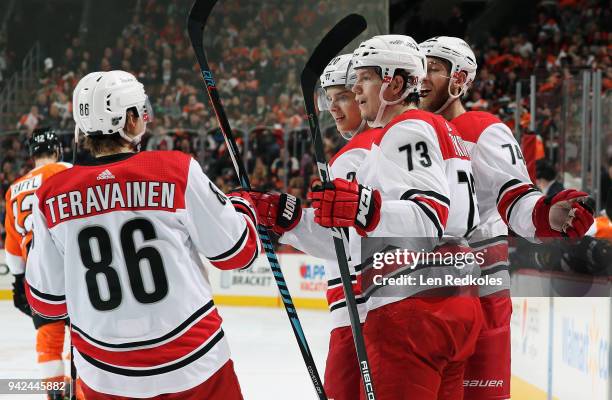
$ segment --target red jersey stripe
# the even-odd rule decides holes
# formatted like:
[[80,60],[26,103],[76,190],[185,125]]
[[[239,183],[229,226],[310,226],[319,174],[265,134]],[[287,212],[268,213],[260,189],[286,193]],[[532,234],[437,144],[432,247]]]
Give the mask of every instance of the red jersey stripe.
[[523,184],[523,185],[507,191],[503,194],[499,201],[497,206],[499,214],[500,214],[504,222],[504,223],[508,224],[508,216],[507,214],[509,209],[516,199],[528,191],[532,190],[532,184]]
[[[328,305],[341,301],[345,300],[345,296],[344,291],[342,286],[338,286],[340,287],[335,287],[327,290],[326,295]],[[361,276],[358,277],[358,282],[352,284],[354,294],[359,295],[362,293],[361,288]]]
[[71,336],[72,342],[79,352],[87,355],[95,359],[108,364],[125,367],[154,367],[175,361],[189,354],[194,351],[202,345],[221,328],[221,318],[216,309],[212,308],[210,312],[206,314],[186,331],[171,341],[158,346],[145,349],[131,350],[117,350],[111,351],[97,346],[86,340],[75,330],[71,330]]
[[209,259],[214,266],[222,270],[226,270],[237,269],[246,267],[257,257],[259,249],[259,241],[256,229],[250,218],[245,215],[244,216],[247,223],[247,235],[243,236],[242,241],[244,243],[239,244],[236,252],[227,256],[220,260],[216,260],[215,258]]
[[433,208],[441,224],[444,226],[447,224],[449,211],[447,207],[436,201],[429,198],[425,198],[420,196],[416,196],[411,200],[418,201],[424,203]]
[[28,302],[33,310],[37,313],[45,317],[52,318],[59,318],[64,317],[67,313],[67,309],[66,302],[47,302],[39,297],[33,294],[27,282],[28,281],[24,281],[25,291]]

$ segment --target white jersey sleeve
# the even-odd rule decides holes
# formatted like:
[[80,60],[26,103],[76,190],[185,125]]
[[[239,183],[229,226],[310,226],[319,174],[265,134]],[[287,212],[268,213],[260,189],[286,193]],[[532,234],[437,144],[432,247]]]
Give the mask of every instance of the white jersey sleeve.
[[358,182],[380,190],[382,198],[381,217],[379,224],[368,236],[391,237],[442,237],[448,219],[449,199],[449,188],[444,169],[444,162],[438,143],[437,134],[433,126],[424,120],[418,118],[420,112],[414,110],[415,117],[398,121],[381,134],[357,173]]
[[216,267],[222,269],[246,268],[252,264],[259,254],[259,241],[256,229],[250,218],[236,211],[231,202],[209,179],[203,172],[199,164],[192,158],[189,168],[188,181],[185,194],[185,214],[184,223],[194,244],[199,252],[205,256]]
[[513,231],[524,237],[535,237],[535,227],[532,220],[532,213],[536,202],[543,195],[533,185],[529,177],[519,146],[506,125],[502,124],[496,124],[484,131],[476,149],[477,157],[475,157],[478,168],[486,171],[484,184],[493,189],[498,211],[504,220]]
[[336,260],[336,254],[330,229],[318,225],[314,220],[314,209],[310,208],[304,208],[299,223],[291,230],[283,234],[280,239],[280,243],[290,245],[296,249],[315,257],[330,260]]
[[47,318],[52,319],[64,318],[67,314],[65,290],[64,258],[56,246],[46,221],[38,205],[38,199],[36,196],[32,211],[33,223],[33,239],[27,261],[26,274],[26,284],[29,288],[26,292],[30,306],[37,313]]
[[5,256],[7,265],[10,272],[14,275],[23,274],[25,271],[25,262],[21,256],[16,255],[12,254],[7,250],[5,248]]
[[[533,209],[537,201],[541,198],[542,194],[531,182],[520,148],[510,129],[494,116],[488,113],[474,112],[469,112],[451,121],[456,125],[469,146],[472,160],[472,168],[475,174],[477,195],[480,204],[491,214],[496,209],[504,222],[515,232],[521,236],[532,239],[535,235],[535,227],[532,220]],[[481,220],[486,220],[491,216],[485,215]]]
[[[314,222],[314,210],[310,208],[304,208],[300,221],[295,228],[281,236],[280,242],[284,244],[288,244],[299,250],[316,257],[336,261],[337,257],[334,248],[333,239],[331,235],[331,231],[327,228],[322,227]],[[378,129],[370,129],[355,136],[339,151],[329,160],[329,167],[331,178],[340,178],[348,180],[352,180],[356,177],[356,172],[364,159],[365,159],[376,136],[381,131]]]

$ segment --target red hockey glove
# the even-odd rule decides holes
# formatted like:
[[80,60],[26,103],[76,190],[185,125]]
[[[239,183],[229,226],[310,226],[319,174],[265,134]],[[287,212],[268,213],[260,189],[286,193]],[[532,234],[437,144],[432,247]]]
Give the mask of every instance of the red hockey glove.
[[249,194],[249,192],[244,191],[240,192],[233,192],[227,195],[229,199],[236,210],[236,211],[245,215],[253,222],[256,227],[258,224],[258,218],[257,213],[255,207],[255,203]]
[[276,192],[242,191],[237,191],[230,194],[236,196],[248,195],[254,203],[260,224],[280,235],[292,229],[299,223],[302,213],[301,200],[290,194]]
[[543,197],[537,201],[533,211],[532,218],[534,224],[536,228],[536,237],[553,237],[566,236],[572,238],[582,238],[594,221],[593,214],[593,210],[585,203],[589,195],[584,192],[568,189],[560,192],[554,196]]
[[374,231],[380,220],[381,196],[379,191],[359,184],[355,181],[351,182],[338,178],[331,183],[324,186],[313,187],[312,191],[308,194],[308,198],[312,200],[312,205],[315,210],[315,222],[324,227],[354,227],[361,236],[367,236],[367,232]]

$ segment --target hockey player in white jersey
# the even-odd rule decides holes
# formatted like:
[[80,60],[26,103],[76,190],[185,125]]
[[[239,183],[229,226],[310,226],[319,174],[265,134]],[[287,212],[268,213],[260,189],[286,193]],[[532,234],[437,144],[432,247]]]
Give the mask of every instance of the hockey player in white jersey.
[[[326,274],[328,285],[326,296],[332,320],[332,327],[326,364],[324,382],[325,391],[330,399],[341,400],[353,400],[359,398],[360,374],[347,309],[335,252],[329,229],[322,227],[314,222],[314,211],[311,207],[302,209],[299,200],[288,194],[271,192],[249,192],[255,202],[260,223],[270,228],[281,236],[279,241],[309,254],[326,260]],[[373,139],[379,130],[368,128],[361,115],[353,93],[346,86],[346,72],[353,54],[345,54],[334,58],[325,69],[320,79],[321,85],[317,103],[320,111],[328,111],[334,119],[338,132],[349,142],[329,160],[331,177],[341,177],[349,180],[353,179],[360,164],[368,152]],[[364,299],[361,293],[361,271],[351,270],[351,277],[354,282],[353,286],[361,321],[365,318],[365,309]]]
[[509,296],[508,247],[506,237],[509,227],[516,233],[527,238],[556,236],[581,237],[593,222],[592,214],[579,202],[588,195],[574,190],[566,190],[551,198],[544,197],[531,182],[518,144],[514,138],[510,129],[491,113],[477,111],[466,112],[461,100],[475,78],[477,67],[475,55],[466,42],[458,38],[441,36],[432,38],[420,44],[428,59],[428,75],[423,84],[421,104],[423,109],[440,114],[456,126],[465,141],[471,156],[481,220],[481,225],[473,233],[472,248],[487,255],[482,266],[483,275],[495,276],[503,280],[503,286],[480,286],[481,303],[484,315],[484,325],[474,354],[467,363],[465,382],[465,400],[497,400],[510,398],[510,329],[511,301]]
[[121,71],[88,73],[78,84],[73,95],[73,114],[78,129],[86,135],[85,144],[96,158],[91,163],[75,166],[48,179],[37,192],[33,209],[34,237],[26,270],[26,293],[33,310],[48,318],[70,317],[74,358],[86,399],[164,398],[185,399],[242,399],[219,315],[212,300],[211,288],[200,255],[205,256],[217,269],[247,268],[259,254],[259,242],[256,232],[256,214],[246,195],[241,198],[225,197],[204,174],[195,160],[180,152],[136,152],[151,112],[143,86],[131,74]]
[[[425,57],[411,37],[400,35],[375,36],[364,42],[354,51],[349,75],[357,75],[353,88],[362,116],[371,126],[382,127],[352,183],[340,178],[333,179],[333,188],[310,192],[315,210],[315,221],[323,226],[350,227],[351,259],[358,260],[361,255],[354,251],[358,236],[379,237],[428,238],[429,243],[436,244],[444,235],[451,217],[449,212],[454,196],[462,196],[455,209],[465,215],[456,222],[458,236],[468,235],[474,226],[468,226],[469,199],[472,195],[469,183],[451,196],[449,188],[450,176],[457,182],[459,166],[465,167],[468,181],[470,172],[468,157],[451,125],[438,116],[417,109],[421,83],[426,73]],[[364,333],[377,399],[458,399],[463,391],[461,380],[464,361],[472,353],[481,322],[480,306],[476,297],[448,296],[470,291],[456,287],[418,286],[410,287],[402,294],[370,296],[367,301],[368,312],[364,326]],[[434,267],[425,267],[417,271],[423,276],[434,272]],[[389,286],[377,288],[383,294]],[[447,169],[455,172],[447,177]]]

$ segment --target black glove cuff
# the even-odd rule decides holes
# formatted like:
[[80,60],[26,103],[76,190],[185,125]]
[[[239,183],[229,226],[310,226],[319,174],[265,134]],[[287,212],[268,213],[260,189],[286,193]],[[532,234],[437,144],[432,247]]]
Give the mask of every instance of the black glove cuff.
[[278,210],[276,221],[276,224],[284,230],[288,230],[294,227],[296,223],[301,217],[302,208],[301,204],[301,200],[292,195],[283,193],[280,197],[279,201]]

